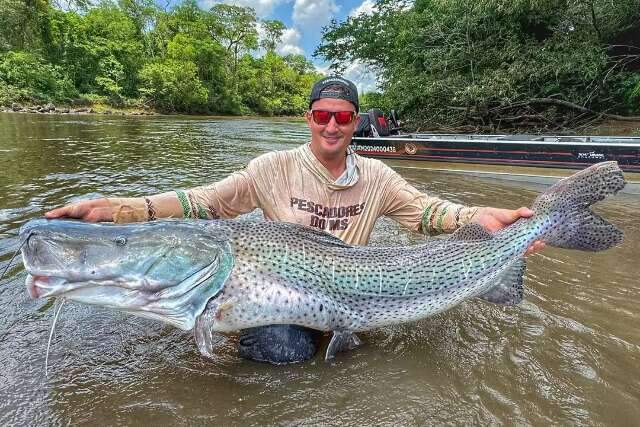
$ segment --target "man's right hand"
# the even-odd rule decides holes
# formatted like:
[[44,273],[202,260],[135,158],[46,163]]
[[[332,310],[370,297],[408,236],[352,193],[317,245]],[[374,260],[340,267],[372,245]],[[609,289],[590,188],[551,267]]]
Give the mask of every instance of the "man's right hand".
[[113,219],[111,206],[109,202],[105,197],[100,199],[86,200],[71,204],[49,211],[45,213],[45,218],[49,219],[64,218],[72,218],[79,219],[90,222],[111,222]]

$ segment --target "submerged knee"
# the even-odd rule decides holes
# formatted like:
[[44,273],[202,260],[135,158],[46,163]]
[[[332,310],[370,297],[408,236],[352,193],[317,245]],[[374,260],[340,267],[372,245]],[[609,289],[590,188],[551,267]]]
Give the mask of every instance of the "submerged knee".
[[274,364],[286,364],[300,362],[308,360],[314,356],[317,350],[317,338],[320,333],[314,330],[295,325],[269,325],[244,330],[239,341],[239,356],[245,359]]

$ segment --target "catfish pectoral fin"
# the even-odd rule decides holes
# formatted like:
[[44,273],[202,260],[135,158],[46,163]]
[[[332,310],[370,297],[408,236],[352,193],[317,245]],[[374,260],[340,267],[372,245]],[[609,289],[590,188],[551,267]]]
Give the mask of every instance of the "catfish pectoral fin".
[[353,332],[349,331],[333,331],[333,335],[326,351],[325,357],[325,361],[335,358],[336,353],[346,351],[352,350],[362,344],[361,340]]
[[215,349],[220,347],[221,343],[225,341],[224,335],[215,331],[209,327],[204,316],[199,316],[196,321],[196,324],[193,330],[193,334],[198,348],[202,355],[209,358],[215,358]]
[[485,293],[479,296],[479,298],[493,303],[505,305],[514,305],[518,304],[522,301],[524,294],[523,279],[526,268],[526,261],[523,257],[513,261],[511,265],[506,268],[496,279],[496,284]]

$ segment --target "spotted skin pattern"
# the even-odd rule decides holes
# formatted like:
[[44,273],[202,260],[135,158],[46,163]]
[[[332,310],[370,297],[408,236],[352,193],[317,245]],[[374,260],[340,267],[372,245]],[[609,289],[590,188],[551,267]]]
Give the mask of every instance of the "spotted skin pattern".
[[[625,184],[622,173],[615,162],[605,162],[593,166],[559,182],[537,198],[532,205],[535,214],[495,233],[489,233],[477,224],[466,225],[449,237],[407,247],[379,247],[351,246],[324,232],[294,224],[271,222],[217,220],[202,222],[201,233],[227,245],[218,258],[232,260],[227,273],[219,276],[216,294],[208,297],[206,305],[191,315],[192,321],[182,321],[181,328],[193,328],[199,348],[205,355],[213,352],[214,332],[232,332],[247,328],[275,324],[294,324],[338,334],[358,332],[387,325],[409,322],[447,310],[468,299],[478,297],[500,304],[517,304],[523,297],[524,253],[535,240],[542,240],[553,246],[591,251],[605,250],[621,242],[623,232],[591,212],[590,205],[622,189]],[[94,298],[91,303],[113,307],[150,317],[148,307],[135,311],[122,302],[120,308],[111,301],[100,302]],[[155,221],[155,225],[164,223],[164,230],[181,226],[179,222]],[[82,290],[77,287],[67,297],[81,301]],[[148,298],[154,300],[156,310],[169,310],[162,303],[162,298]],[[62,287],[46,295],[66,295]],[[22,257],[29,258],[29,245],[25,245]],[[126,273],[144,275],[145,269]],[[187,292],[196,293],[200,290],[196,285]],[[153,241],[153,231],[149,229],[148,238]],[[148,224],[124,226],[142,228]],[[69,289],[70,278],[64,285]],[[60,278],[65,272],[56,272]]]
[[[592,167],[558,183],[537,199],[533,205],[536,215],[491,235],[478,225],[465,226],[450,238],[409,247],[354,247],[345,245],[330,236],[294,225],[271,223],[230,223],[220,226],[234,226],[234,242],[254,241],[249,245],[232,243],[237,264],[220,297],[210,302],[209,313],[213,312],[219,301],[230,299],[236,302],[227,310],[220,311],[209,326],[220,331],[231,331],[253,326],[280,323],[292,323],[316,329],[362,331],[386,325],[411,321],[444,311],[469,298],[483,295],[491,289],[508,270],[517,270],[515,281],[524,271],[521,259],[525,251],[536,240],[543,238],[551,245],[597,251],[613,246],[621,241],[622,233],[588,210],[589,205],[624,188],[624,178],[614,161]],[[505,292],[516,292],[505,301],[522,298],[522,287],[515,289],[506,287]]]

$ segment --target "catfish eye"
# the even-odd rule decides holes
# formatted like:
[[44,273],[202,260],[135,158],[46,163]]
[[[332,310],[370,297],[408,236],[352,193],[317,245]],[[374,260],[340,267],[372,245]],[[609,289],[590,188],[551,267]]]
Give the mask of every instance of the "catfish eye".
[[121,246],[125,246],[127,242],[127,239],[123,236],[120,236],[116,237],[114,241],[115,241],[116,245]]

